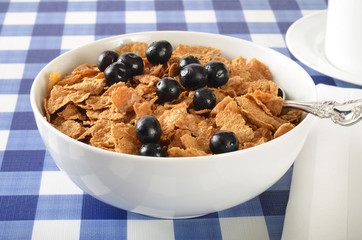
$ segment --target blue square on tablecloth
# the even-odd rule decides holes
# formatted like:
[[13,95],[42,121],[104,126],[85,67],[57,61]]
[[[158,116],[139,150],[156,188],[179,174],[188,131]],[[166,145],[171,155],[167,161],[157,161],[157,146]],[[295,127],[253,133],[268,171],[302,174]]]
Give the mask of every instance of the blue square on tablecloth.
[[212,1],[214,8],[214,9],[221,10],[236,10],[241,9],[241,5],[239,0],[230,0],[222,1],[218,0],[214,0]]
[[178,0],[168,1],[157,1],[159,0],[155,1],[155,10],[160,11],[173,11],[177,10],[179,11],[184,9],[183,5],[183,1]]
[[34,220],[37,205],[38,197],[37,195],[27,195],[25,196],[0,196],[0,222],[3,221],[29,220]]
[[265,220],[267,227],[268,232],[270,240],[280,240],[281,238],[281,234],[283,229],[284,217],[285,216],[265,216]]
[[33,129],[31,130],[37,129],[36,123],[35,121],[33,112],[14,112],[13,118],[11,126],[11,130],[24,130]]
[[89,1],[87,2],[82,1],[80,2],[77,1],[71,2],[68,1],[67,11],[70,12],[85,11],[89,12],[90,11],[96,11],[97,7],[97,3],[96,1],[94,2]]
[[249,31],[252,34],[275,34],[280,32],[279,28],[277,23],[271,22],[250,22],[248,23],[247,23]]
[[68,12],[84,12],[82,11],[88,12],[92,12],[97,10],[97,4],[96,0],[95,2],[88,1],[90,2],[82,2],[84,1],[78,2],[70,2],[68,1],[67,13]]
[[34,2],[11,2],[9,5],[7,13],[8,12],[36,12],[38,8],[38,3]]
[[28,95],[30,94],[30,90],[34,79],[22,79],[20,83],[20,88],[19,86],[18,94],[23,94]]
[[174,224],[175,240],[179,240],[200,239],[222,239],[220,224],[218,218],[199,218],[195,219],[190,219],[174,220]]
[[105,239],[110,240],[127,239],[127,220],[82,220],[81,224],[79,240],[94,240]]
[[7,2],[3,2],[1,3],[0,4],[0,12],[7,12],[8,11],[9,3]]
[[124,11],[125,9],[125,2],[123,1],[100,1],[102,2],[97,2],[97,10],[98,12],[105,11]]
[[185,16],[183,12],[177,11],[158,11],[157,13],[156,11],[157,23],[181,23],[185,24]]
[[197,0],[193,1],[184,1],[183,3],[185,11],[186,10],[213,10],[213,6],[211,0]]
[[42,0],[39,4],[38,8],[38,12],[65,12],[67,9],[67,2],[42,2]]
[[151,11],[155,9],[155,5],[153,1],[126,1],[126,6],[125,4],[126,10],[127,11],[145,11],[143,10]]
[[44,171],[60,171],[60,169],[59,169],[50,155],[48,151],[46,151],[44,159],[43,170]]
[[271,9],[276,10],[299,10],[299,7],[295,0],[279,1],[281,0],[269,0],[269,3],[271,7]]
[[125,27],[125,33],[143,32],[144,31],[156,31],[157,29],[157,24],[155,23],[139,23],[141,24],[136,23],[134,24],[126,24]]
[[281,35],[282,34],[286,34],[287,30],[288,30],[292,23],[293,22],[278,22],[277,24],[280,30]]
[[28,53],[26,61],[26,63],[47,63],[54,59],[56,57],[60,55],[60,50],[58,49],[43,49],[41,50],[29,50]]
[[10,129],[13,116],[14,113],[12,112],[0,112],[0,130],[8,130]]
[[21,80],[22,79],[0,79],[0,84],[2,87],[0,89],[0,94],[16,94],[18,93]]
[[266,216],[285,215],[285,209],[288,201],[289,195],[289,190],[286,190],[282,191],[267,191],[259,195],[260,202],[263,210],[264,216]]
[[117,208],[102,202],[96,199],[89,195],[85,194],[83,197],[83,204],[81,218],[84,219],[126,219],[127,217],[127,211]]
[[125,12],[121,11],[116,11],[114,12],[99,12],[98,11],[96,20],[97,24],[118,24],[125,21]]
[[66,24],[64,27],[63,35],[67,36],[76,35],[76,36],[81,35],[94,35],[95,31],[95,25],[93,24]]
[[216,10],[215,13],[216,17],[218,22],[245,22],[245,20],[243,12],[239,10],[234,10],[222,11]]
[[[18,89],[18,94],[24,94],[28,95],[30,94],[30,90],[34,79],[20,79],[22,80],[18,80],[20,81],[20,85]],[[12,82],[16,80],[11,80]],[[1,90],[0,92],[1,94]]]
[[30,239],[32,238],[33,226],[34,222],[32,221],[0,221],[0,232],[3,240],[19,240]]
[[219,212],[218,214],[220,218],[231,217],[236,217],[255,216],[263,216],[263,211],[258,197],[256,197],[242,204],[240,204],[236,206]]
[[37,24],[60,24],[60,25],[64,24],[65,18],[65,12],[39,12],[38,14],[37,12],[36,23]]
[[8,150],[21,150],[19,151],[28,150],[45,150],[45,146],[41,138],[38,130],[17,130],[15,131],[10,131],[6,148]]
[[35,218],[37,220],[49,220],[76,219],[80,219],[82,210],[82,201],[83,195],[39,195],[36,213]]
[[[1,36],[31,36],[32,34],[33,29],[33,25],[0,25],[1,29]],[[0,16],[1,18],[1,13]]]
[[247,0],[241,0],[241,5],[244,10],[263,10],[270,9],[270,6],[268,0],[251,0],[253,1]]
[[[32,110],[30,100],[30,96],[26,94],[20,94],[19,96],[18,94],[17,102],[15,110],[17,112],[32,112]],[[31,124],[34,123],[35,125],[35,122],[30,122],[27,124]],[[35,129],[37,128],[32,128]]]
[[312,10],[321,9],[319,10],[326,9],[327,7],[327,0],[296,0],[296,1],[301,9],[305,10],[309,9]]
[[302,17],[304,17],[303,16],[300,10],[274,10],[273,13],[277,22],[292,22],[292,23],[296,21]]
[[217,23],[187,23],[188,30],[191,31],[203,32],[212,33],[219,33],[219,29]]
[[1,50],[0,53],[0,62],[3,63],[21,63],[25,62],[27,51],[25,50]]
[[115,24],[115,23],[113,24],[96,24],[95,31],[95,35],[111,36],[116,35],[124,34],[125,32],[125,24],[123,23]]
[[248,25],[244,22],[219,22],[217,23],[219,31],[222,34],[247,34],[251,33],[249,31]]
[[[62,24],[36,24],[35,26],[34,24],[33,34],[31,35],[36,36],[61,36],[63,33],[64,25]],[[44,39],[43,40],[45,43]]]
[[187,31],[187,27],[186,23],[157,23],[157,30],[161,31],[168,30],[174,30],[183,31]]
[[[42,171],[19,171],[21,172],[16,171],[6,172],[0,171],[0,195],[4,196],[27,195],[38,195],[39,193],[41,179],[42,175]],[[1,164],[1,159],[0,162]]]
[[45,150],[20,150],[16,151],[8,150],[4,153],[2,164],[1,167],[1,171],[42,171],[43,169],[43,165],[45,153]]

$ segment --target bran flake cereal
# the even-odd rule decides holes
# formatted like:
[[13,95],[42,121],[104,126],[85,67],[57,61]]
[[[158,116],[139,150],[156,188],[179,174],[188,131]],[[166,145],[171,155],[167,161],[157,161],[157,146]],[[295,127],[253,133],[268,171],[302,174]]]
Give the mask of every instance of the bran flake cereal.
[[[151,115],[157,118],[161,126],[162,133],[159,142],[169,157],[203,156],[212,154],[209,145],[210,138],[216,131],[225,130],[234,132],[239,142],[239,150],[259,145],[285,134],[296,126],[300,121],[302,112],[297,110],[288,110],[282,109],[283,101],[278,95],[278,86],[271,80],[272,75],[267,66],[253,57],[249,62],[241,56],[231,60],[221,57],[221,51],[217,48],[202,46],[191,46],[179,44],[172,54],[171,58],[164,64],[152,65],[147,59],[145,54],[148,44],[143,42],[126,43],[122,48],[115,50],[120,54],[130,52],[135,53],[143,58],[144,68],[142,75],[135,76],[125,83],[120,82],[107,87],[104,75],[95,65],[80,65],[71,72],[62,76],[58,73],[51,73],[49,77],[49,94],[44,100],[44,107],[47,120],[60,131],[73,138],[96,147],[112,151],[129,154],[137,154],[142,144],[137,138],[135,132],[135,123],[141,116]],[[171,77],[180,82],[178,62],[184,57],[191,55],[197,57],[203,66],[210,61],[219,61],[224,63],[229,71],[229,79],[224,86],[210,89],[214,92],[216,99],[216,105],[211,109],[195,110],[192,101],[195,91],[186,89],[181,86],[181,93],[178,98],[169,102],[161,102],[158,98],[156,92],[156,85],[163,77]]]

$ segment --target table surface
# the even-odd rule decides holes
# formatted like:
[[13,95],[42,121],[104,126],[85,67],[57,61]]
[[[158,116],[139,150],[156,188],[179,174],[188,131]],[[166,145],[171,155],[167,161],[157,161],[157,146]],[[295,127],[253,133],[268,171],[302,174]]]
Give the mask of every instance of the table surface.
[[316,84],[321,83],[340,86],[345,84],[308,68],[293,57],[286,47],[285,36],[288,27],[296,20],[308,14],[327,8],[327,0],[186,0],[160,1],[156,0],[140,1],[90,1],[73,0],[65,1],[13,0],[9,1],[1,0],[0,5],[0,239],[197,239],[280,239],[282,232],[292,173],[292,168],[273,186],[263,193],[245,203],[229,209],[198,218],[185,220],[167,220],[155,219],[118,209],[103,203],[86,194],[77,187],[59,170],[46,150],[38,132],[30,105],[29,94],[32,82],[36,75],[49,61],[68,50],[88,42],[114,35],[143,31],[174,30],[198,31],[222,34],[244,39],[275,49],[296,61],[311,75]]

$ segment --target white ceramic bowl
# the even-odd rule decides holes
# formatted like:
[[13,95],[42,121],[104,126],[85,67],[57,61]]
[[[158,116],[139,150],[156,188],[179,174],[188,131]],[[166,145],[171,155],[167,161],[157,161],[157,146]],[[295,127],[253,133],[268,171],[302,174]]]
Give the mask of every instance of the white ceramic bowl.
[[274,184],[291,166],[302,147],[311,126],[312,119],[309,115],[294,129],[281,137],[256,147],[224,154],[200,157],[178,158],[159,158],[122,154],[104,150],[77,141],[65,135],[54,128],[45,120],[42,108],[42,101],[47,93],[48,77],[51,72],[59,72],[63,74],[69,72],[79,65],[84,63],[95,64],[98,55],[104,50],[116,48],[125,43],[136,41],[144,41],[150,43],[154,41],[163,39],[168,40],[174,47],[179,43],[194,45],[200,45],[216,47],[222,50],[223,56],[230,59],[240,56],[250,59],[254,57],[265,63],[271,70],[274,81],[282,87],[288,94],[288,98],[309,101],[317,99],[314,82],[306,72],[297,64],[285,56],[271,49],[266,48],[247,41],[225,36],[205,33],[170,31],[172,32],[152,32],[121,35],[97,41],[72,50],[56,58],[43,68],[34,81],[31,91],[31,103],[39,131],[47,148],[58,167],[66,173],[72,181],[87,193],[104,202],[120,208],[145,215],[163,218],[184,218],[202,215],[226,209],[242,203],[260,194]]

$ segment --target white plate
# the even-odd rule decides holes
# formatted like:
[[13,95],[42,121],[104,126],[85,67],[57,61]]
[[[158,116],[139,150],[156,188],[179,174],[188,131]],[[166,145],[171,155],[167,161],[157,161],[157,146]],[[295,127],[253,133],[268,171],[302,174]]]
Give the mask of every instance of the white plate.
[[359,85],[362,85],[362,75],[357,75],[341,70],[330,63],[325,56],[324,51],[324,47],[325,31],[327,15],[327,10],[323,10],[300,19],[290,26],[286,35],[286,42],[287,46],[293,55],[303,63],[309,67],[319,72],[334,78],[347,82]]

